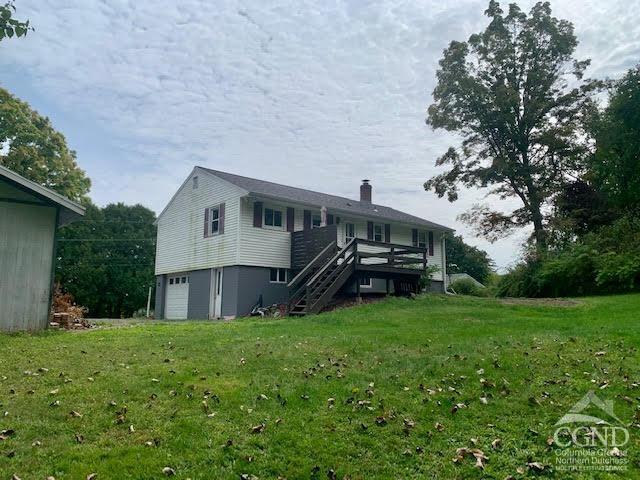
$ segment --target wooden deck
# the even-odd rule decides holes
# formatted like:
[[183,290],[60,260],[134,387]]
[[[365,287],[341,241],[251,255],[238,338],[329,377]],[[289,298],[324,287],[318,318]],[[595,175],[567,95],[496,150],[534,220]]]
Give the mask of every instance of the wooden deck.
[[[290,294],[289,313],[299,315],[319,312],[350,279],[357,278],[364,275],[387,280],[387,292],[390,291],[390,281],[394,282],[394,290],[398,295],[418,292],[420,279],[427,267],[427,249],[418,247],[355,238],[342,248],[337,247],[337,230],[334,226],[310,230],[304,235],[292,238],[292,267],[295,255],[297,265],[306,264],[301,270],[293,270],[298,274],[289,282]],[[360,295],[360,283],[356,282],[357,295]],[[314,230],[319,230],[315,235]]]

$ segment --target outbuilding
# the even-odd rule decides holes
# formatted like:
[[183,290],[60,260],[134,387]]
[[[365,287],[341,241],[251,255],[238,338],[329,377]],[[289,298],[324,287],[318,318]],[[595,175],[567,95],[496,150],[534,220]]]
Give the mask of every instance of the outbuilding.
[[58,227],[79,219],[84,215],[85,210],[82,206],[53,191],[27,179],[0,165],[0,331],[36,331],[46,328],[48,322],[55,264],[56,237]]

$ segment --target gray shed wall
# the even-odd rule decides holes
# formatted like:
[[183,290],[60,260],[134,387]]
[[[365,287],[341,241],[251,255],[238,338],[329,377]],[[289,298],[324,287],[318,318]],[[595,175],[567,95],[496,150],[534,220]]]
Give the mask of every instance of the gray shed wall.
[[49,305],[51,292],[56,222],[56,208],[0,201],[0,329],[5,331],[36,330],[43,329],[48,325]]

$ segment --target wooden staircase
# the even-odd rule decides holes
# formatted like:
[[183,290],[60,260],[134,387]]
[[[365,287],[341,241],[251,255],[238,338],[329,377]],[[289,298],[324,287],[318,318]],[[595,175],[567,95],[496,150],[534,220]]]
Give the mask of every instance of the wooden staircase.
[[351,276],[355,272],[357,248],[355,238],[342,249],[338,249],[335,241],[331,243],[314,258],[288,285],[292,292],[290,296],[289,315],[303,315],[320,312]]

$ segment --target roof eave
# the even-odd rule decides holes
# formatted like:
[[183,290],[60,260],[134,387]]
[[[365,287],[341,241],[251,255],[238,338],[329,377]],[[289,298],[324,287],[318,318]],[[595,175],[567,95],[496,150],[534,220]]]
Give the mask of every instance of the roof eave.
[[[343,209],[331,207],[330,210],[343,214],[361,218],[376,218],[406,225],[426,227],[436,230],[441,230],[451,232],[455,232],[455,229],[434,223],[427,220],[422,220],[426,223],[403,221],[379,215],[368,215]],[[303,206],[311,207],[316,209],[321,207],[315,204],[302,201],[293,201],[289,199],[256,192],[248,192],[246,196],[254,198],[264,199],[268,199],[281,202],[293,202]]]

